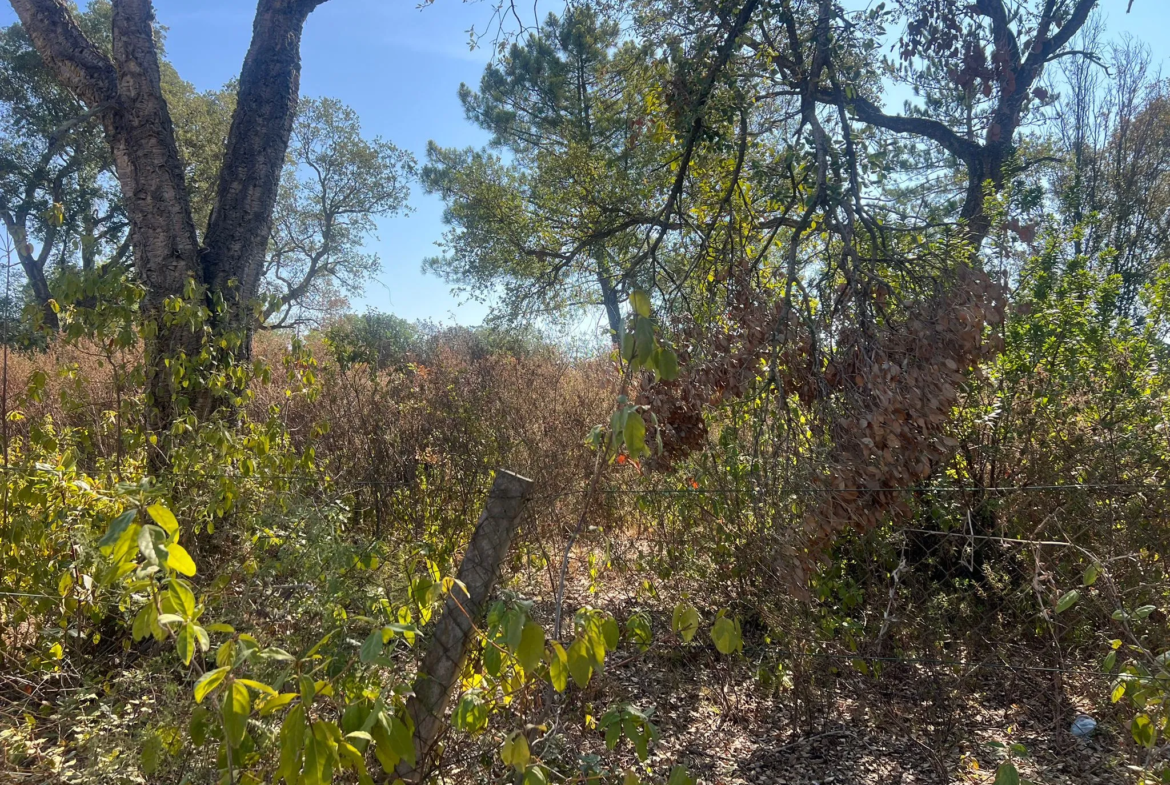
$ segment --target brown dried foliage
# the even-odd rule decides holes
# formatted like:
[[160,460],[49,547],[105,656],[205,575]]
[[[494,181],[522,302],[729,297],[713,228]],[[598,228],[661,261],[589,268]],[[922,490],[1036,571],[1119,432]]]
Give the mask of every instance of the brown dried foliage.
[[645,384],[638,399],[652,408],[661,425],[666,463],[702,448],[707,437],[703,411],[721,401],[741,398],[764,381],[781,393],[782,402],[800,403],[814,429],[816,466],[810,483],[823,493],[809,494],[802,520],[788,531],[777,533],[781,543],[778,556],[791,589],[802,594],[813,569],[826,561],[829,547],[845,531],[869,532],[893,515],[909,514],[905,490],[926,481],[959,444],[947,431],[966,376],[1002,350],[1002,336],[986,329],[1003,323],[1005,292],[984,273],[962,265],[932,294],[910,304],[903,318],[866,329],[856,326],[840,329],[827,349],[784,302],[767,302],[742,286],[724,327],[706,335],[692,324],[682,328],[683,376],[671,383]]

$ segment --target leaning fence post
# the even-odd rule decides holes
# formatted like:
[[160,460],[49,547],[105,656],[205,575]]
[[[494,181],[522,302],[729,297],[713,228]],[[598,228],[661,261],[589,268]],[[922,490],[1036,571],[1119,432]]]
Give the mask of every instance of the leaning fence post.
[[421,782],[427,771],[430,756],[443,727],[445,708],[461,671],[464,659],[473,640],[473,624],[482,616],[517,527],[519,516],[533,484],[531,480],[501,470],[496,476],[474,533],[460,565],[458,579],[467,590],[457,585],[452,586],[417,675],[407,709],[415,725],[416,766],[412,768],[404,762],[399,766],[398,775],[409,782]]

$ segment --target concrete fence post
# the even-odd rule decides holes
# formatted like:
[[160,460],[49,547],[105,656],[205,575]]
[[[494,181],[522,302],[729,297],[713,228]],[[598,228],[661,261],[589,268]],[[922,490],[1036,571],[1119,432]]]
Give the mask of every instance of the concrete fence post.
[[519,517],[533,484],[531,480],[501,470],[496,476],[474,533],[460,565],[457,578],[466,588],[466,592],[458,585],[452,587],[421,664],[407,708],[415,727],[416,766],[412,768],[402,763],[396,773],[408,782],[422,782],[428,772],[434,747],[444,727],[446,707],[462,669],[464,660],[474,640],[473,625],[482,618],[518,525]]

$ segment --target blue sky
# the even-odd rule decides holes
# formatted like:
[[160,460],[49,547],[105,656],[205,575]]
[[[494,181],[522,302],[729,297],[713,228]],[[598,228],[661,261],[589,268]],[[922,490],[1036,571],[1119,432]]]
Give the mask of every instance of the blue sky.
[[[491,18],[491,3],[438,0],[423,9],[413,0],[330,0],[309,18],[303,42],[302,92],[307,95],[337,97],[358,111],[367,134],[383,136],[422,159],[430,138],[445,146],[482,145],[487,136],[465,120],[456,93],[460,82],[477,83],[490,54],[483,50],[469,51],[467,29],[483,30]],[[477,324],[487,309],[478,303],[464,303],[451,295],[442,280],[421,273],[421,260],[437,252],[434,244],[443,231],[441,202],[414,189],[412,215],[383,220],[373,250],[382,258],[383,270],[354,308],[374,307],[406,318]],[[157,17],[168,27],[167,52],[182,76],[201,89],[216,88],[237,75],[249,42],[254,3],[247,0],[155,0]],[[1164,72],[1170,76],[1170,3],[1166,0],[1134,0],[1132,14],[1124,13],[1128,0],[1101,0],[1109,37],[1126,31],[1149,44]],[[0,4],[0,25],[16,21],[10,6]],[[849,5],[864,6],[868,0],[853,0]]]

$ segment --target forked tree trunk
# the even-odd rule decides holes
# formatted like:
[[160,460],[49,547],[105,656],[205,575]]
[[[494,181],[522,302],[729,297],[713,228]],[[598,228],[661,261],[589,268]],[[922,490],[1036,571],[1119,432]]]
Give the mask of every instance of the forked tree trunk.
[[[198,414],[206,414],[214,404],[207,389],[179,388],[173,380],[180,358],[198,355],[203,341],[202,329],[191,329],[188,320],[170,317],[166,306],[170,300],[201,292],[213,313],[212,326],[216,337],[237,336],[239,354],[249,356],[254,298],[258,290],[270,225],[299,92],[300,38],[307,15],[325,0],[262,0],[258,2],[251,45],[240,76],[239,98],[231,127],[205,246],[199,244],[171,118],[162,95],[151,0],[112,0],[112,60],[87,39],[73,19],[67,0],[10,0],[32,42],[58,80],[100,116],[111,149],[129,223],[136,272],[146,291],[141,313],[146,330],[146,369],[149,430],[162,436],[182,410],[182,395]],[[157,469],[165,454],[152,455]]]

